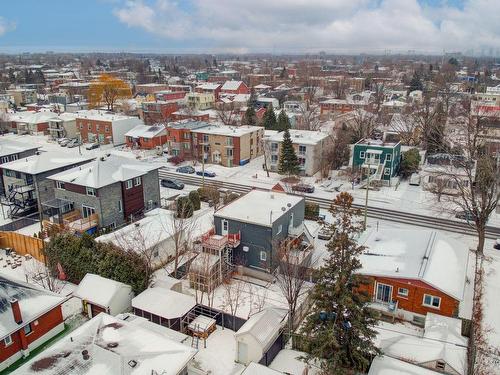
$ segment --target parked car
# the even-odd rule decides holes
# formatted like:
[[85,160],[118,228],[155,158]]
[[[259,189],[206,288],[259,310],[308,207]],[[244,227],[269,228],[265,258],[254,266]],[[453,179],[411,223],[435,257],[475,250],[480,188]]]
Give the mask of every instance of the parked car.
[[184,183],[174,179],[162,179],[161,182],[161,186],[164,187],[178,190],[182,190],[184,187],[185,186]]
[[292,186],[292,191],[308,193],[314,193],[315,188],[314,187],[314,186],[307,184],[297,184]]
[[418,173],[414,173],[410,176],[409,185],[417,186],[420,186],[421,181],[421,177]]
[[68,148],[72,148],[76,147],[80,145],[80,143],[78,139],[74,139],[70,141],[67,145]]
[[58,140],[57,138],[57,143],[60,145],[65,142],[69,142],[71,140],[67,138],[59,138]]
[[317,238],[323,240],[330,240],[333,235],[329,226],[327,225],[323,225],[320,229],[317,235]]
[[181,173],[186,173],[191,174],[195,173],[195,169],[191,166],[181,166],[183,167],[178,167],[176,170],[176,172]]
[[460,211],[455,214],[455,218],[462,219],[460,220],[473,221],[474,219],[474,218],[473,214],[469,211]]
[[91,150],[96,149],[100,147],[100,144],[97,142],[89,144],[85,147],[86,149],[87,150]]
[[204,171],[197,171],[196,174],[200,176],[211,177],[215,177],[216,175],[216,173],[211,171],[206,170]]
[[63,139],[63,140],[59,142],[59,145],[63,147],[65,147],[73,140],[67,139]]

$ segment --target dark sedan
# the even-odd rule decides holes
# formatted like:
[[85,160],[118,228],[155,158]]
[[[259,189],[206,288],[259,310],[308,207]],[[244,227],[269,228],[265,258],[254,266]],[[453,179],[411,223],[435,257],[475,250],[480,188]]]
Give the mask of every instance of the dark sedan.
[[206,171],[197,171],[196,174],[200,176],[211,177],[215,177],[216,175],[216,173],[215,172],[204,170]]
[[314,187],[314,186],[307,184],[297,184],[292,186],[292,191],[297,192],[310,193],[314,193],[315,188]]
[[181,182],[177,180],[171,179],[162,179],[161,182],[161,186],[164,187],[178,190],[182,190],[183,189],[185,185]]

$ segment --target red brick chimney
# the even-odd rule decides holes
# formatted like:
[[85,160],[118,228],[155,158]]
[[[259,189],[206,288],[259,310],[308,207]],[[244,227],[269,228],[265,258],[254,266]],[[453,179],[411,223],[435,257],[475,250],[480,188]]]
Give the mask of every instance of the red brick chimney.
[[19,303],[17,299],[14,298],[10,300],[10,302],[13,314],[14,319],[17,324],[21,324],[23,320],[22,319],[21,311],[20,308]]

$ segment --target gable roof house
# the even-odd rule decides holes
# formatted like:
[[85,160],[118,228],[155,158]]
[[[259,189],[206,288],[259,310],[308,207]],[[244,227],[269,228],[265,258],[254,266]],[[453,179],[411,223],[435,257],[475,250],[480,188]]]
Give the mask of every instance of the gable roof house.
[[43,219],[47,225],[55,224],[67,226],[79,232],[95,232],[96,226],[112,228],[119,226],[133,218],[160,205],[160,193],[158,172],[159,166],[154,164],[141,162],[137,160],[114,155],[108,155],[81,166],[50,176],[52,187],[55,192],[53,199],[43,202]]
[[360,239],[360,243],[367,248],[360,258],[362,265],[359,273],[369,278],[369,284],[360,287],[372,297],[371,307],[383,314],[421,324],[428,312],[450,317],[457,317],[460,312],[460,304],[464,297],[467,275],[467,269],[469,258],[469,249],[463,244],[436,231],[420,230],[387,230],[371,231]]
[[247,85],[242,81],[226,81],[223,85],[221,89],[222,94],[223,93],[230,94],[248,94],[251,92],[250,91]]
[[[38,150],[40,146],[35,146],[31,144],[16,141],[6,138],[2,137],[0,140],[0,169],[2,164],[6,163],[30,156],[34,155]],[[4,195],[5,190],[3,183],[3,179],[0,179],[0,195]]]
[[167,132],[166,128],[164,124],[157,124],[155,125],[138,125],[129,131],[125,134],[126,144],[129,147],[149,150],[158,147],[162,147],[167,141]]
[[23,215],[34,212],[41,211],[43,202],[54,199],[54,191],[53,184],[48,177],[59,172],[91,161],[95,157],[83,156],[61,156],[59,152],[38,152],[33,155],[20,159],[2,164],[2,175],[3,185],[6,192],[6,199],[1,202],[7,216],[12,217]]
[[61,305],[67,299],[62,296],[26,283],[11,279],[5,276],[0,276],[0,372],[24,356],[26,356],[33,350],[62,331],[64,327]]
[[83,312],[88,314],[89,318],[91,318],[102,312],[104,312],[113,316],[125,312],[130,309],[133,294],[131,286],[111,279],[105,278],[95,274],[87,273],[81,281],[73,295],[82,300],[83,308]]

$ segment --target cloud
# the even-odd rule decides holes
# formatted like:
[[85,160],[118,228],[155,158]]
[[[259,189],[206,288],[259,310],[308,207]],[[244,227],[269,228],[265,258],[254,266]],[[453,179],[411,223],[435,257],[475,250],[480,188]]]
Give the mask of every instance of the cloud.
[[15,29],[15,23],[11,22],[0,16],[0,36],[4,35],[6,33]]
[[426,52],[493,48],[500,49],[500,24],[496,15],[498,8],[497,0],[464,0],[459,7],[442,0],[433,5],[415,0],[241,0],[193,0],[185,1],[163,0],[128,0],[115,9],[114,14],[122,22],[130,27],[138,28],[160,37],[195,48],[218,50],[267,52],[316,52],[320,50],[343,52],[380,52],[389,48],[392,52],[412,50]]

